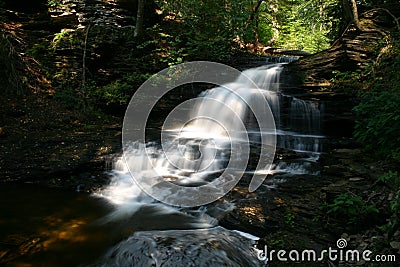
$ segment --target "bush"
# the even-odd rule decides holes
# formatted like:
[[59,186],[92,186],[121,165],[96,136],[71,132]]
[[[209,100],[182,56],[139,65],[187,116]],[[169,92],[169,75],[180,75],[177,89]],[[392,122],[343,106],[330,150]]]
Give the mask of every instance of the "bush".
[[326,214],[339,218],[344,221],[345,220],[350,225],[358,225],[368,219],[371,215],[376,214],[380,211],[373,205],[368,205],[361,197],[356,195],[352,195],[348,193],[344,193],[337,196],[333,201],[333,203],[323,205],[322,208],[326,210]]
[[130,99],[134,93],[141,85],[144,82],[152,75],[148,74],[134,74],[132,75],[126,76],[111,83],[101,87],[91,86],[90,91],[90,96],[92,96],[96,99],[96,103],[99,103],[107,105],[111,105],[115,104],[120,105],[124,105],[129,103]]
[[389,240],[392,240],[394,233],[399,230],[400,226],[400,189],[396,191],[392,200],[390,203],[390,208],[389,206],[390,212],[390,216],[388,220],[387,219],[387,223],[380,227],[378,228],[383,231],[387,234]]
[[393,41],[389,48],[387,53],[383,54],[380,62],[376,66],[374,71],[375,75],[370,75],[372,79],[371,84],[368,91],[362,94],[360,104],[354,108],[358,117],[355,128],[354,137],[364,145],[367,151],[371,152],[384,159],[394,159],[400,162],[400,111],[399,107],[400,99],[400,58],[399,54],[400,50],[400,36],[395,36]]
[[164,26],[164,30],[160,25],[156,25],[147,31],[150,36],[150,41],[145,42],[138,46],[138,48],[144,50],[152,49],[158,60],[167,67],[189,61],[204,60],[222,62],[227,62],[232,59],[235,53],[239,48],[237,43],[225,36],[216,34],[212,35],[209,33],[203,33],[193,29],[187,25],[174,25],[176,28]]
[[393,158],[400,161],[400,110],[398,107],[398,103],[400,103],[400,92],[396,90],[388,90],[390,91],[379,92],[372,92],[364,95],[363,100],[355,109],[360,119],[357,122],[355,128],[355,136],[358,141],[362,142],[367,150],[374,153],[383,158]]

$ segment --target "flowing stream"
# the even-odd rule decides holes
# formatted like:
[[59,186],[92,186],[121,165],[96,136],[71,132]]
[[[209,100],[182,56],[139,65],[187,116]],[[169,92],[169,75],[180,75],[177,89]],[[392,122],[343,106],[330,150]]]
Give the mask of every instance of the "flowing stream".
[[[155,173],[151,171],[154,167],[163,179],[185,186],[195,186],[207,184],[220,174],[228,164],[227,159],[232,147],[226,144],[229,137],[236,142],[243,142],[240,123],[245,122],[250,144],[257,147],[262,135],[277,134],[277,149],[294,151],[303,155],[294,160],[280,160],[274,163],[271,169],[255,169],[250,163],[245,173],[265,171],[280,178],[298,174],[315,174],[308,167],[317,160],[322,148],[324,138],[321,134],[321,118],[323,114],[323,107],[317,102],[303,100],[282,93],[280,89],[280,74],[285,63],[278,63],[247,70],[232,83],[205,91],[201,94],[205,99],[195,104],[191,111],[196,119],[178,129],[163,129],[169,131],[169,137],[163,140],[163,145],[153,141],[146,144],[135,142],[128,148],[129,153],[126,159],[134,176],[144,177],[145,182],[151,180]],[[143,210],[152,209],[155,214],[167,216],[176,213],[191,217],[191,230],[172,230],[160,231],[149,230],[137,232],[111,249],[96,265],[106,266],[115,264],[119,266],[174,266],[178,262],[185,266],[259,266],[263,263],[258,261],[254,247],[256,238],[244,233],[228,230],[218,226],[218,218],[233,208],[234,204],[221,201],[197,208],[176,208],[156,201],[143,193],[139,186],[133,182],[123,158],[119,158],[115,164],[110,185],[97,192],[96,196],[107,199],[116,209],[103,220],[110,221],[140,217]],[[254,84],[248,82],[247,76],[258,86],[267,101],[273,114],[277,128],[276,132],[260,132],[256,120],[248,113],[248,105],[254,105],[260,96],[254,92]],[[225,104],[233,109],[240,121],[235,120],[228,111],[224,110],[221,103]],[[219,192],[221,184],[217,184],[212,190]],[[240,98],[235,92],[245,97]],[[210,117],[215,120],[203,119]]]
[[[194,208],[179,208],[167,205],[157,201],[145,194],[132,178],[131,174],[151,181],[154,169],[166,180],[178,185],[191,187],[208,184],[216,179],[227,166],[233,145],[229,143],[227,139],[240,144],[248,140],[253,149],[250,153],[250,162],[245,168],[245,175],[257,172],[272,174],[272,180],[283,181],[293,175],[304,174],[314,175],[319,173],[313,166],[322,150],[325,138],[321,133],[321,123],[324,109],[323,104],[315,101],[301,99],[285,94],[280,87],[280,74],[286,63],[281,58],[278,63],[271,64],[247,70],[229,85],[218,87],[205,91],[200,95],[208,99],[197,102],[189,111],[196,119],[178,129],[173,127],[166,129],[167,137],[160,143],[155,140],[144,143],[134,142],[127,148],[130,173],[123,157],[116,158],[110,173],[110,184],[94,193],[93,197],[83,203],[77,200],[77,195],[67,196],[72,202],[61,204],[72,209],[78,208],[77,217],[66,218],[56,213],[47,217],[48,235],[59,235],[64,244],[47,242],[48,253],[41,253],[42,260],[34,259],[43,266],[69,266],[81,263],[92,266],[264,266],[257,258],[257,251],[254,246],[258,238],[249,234],[233,230],[228,230],[218,225],[218,219],[228,212],[235,208],[234,204],[222,199],[208,205]],[[267,101],[275,121],[276,131],[261,131],[248,109],[248,102],[257,105],[259,94],[254,93],[254,84],[250,84],[245,77],[249,77],[261,90],[263,96]],[[260,152],[260,141],[263,135],[267,136],[276,135],[276,145],[278,154],[283,156],[276,158],[273,164],[260,169],[255,166],[252,156]],[[241,124],[220,107],[220,103],[213,100],[221,101],[233,109]],[[71,256],[52,259],[49,253],[60,256],[62,251]],[[88,251],[91,255],[77,256],[79,250]],[[212,189],[218,194],[222,185],[217,183]],[[246,99],[241,98],[225,87],[232,88]],[[74,241],[79,241],[85,244],[74,248]],[[14,222],[14,226],[23,227],[24,222]],[[32,233],[30,242],[35,242],[35,233]],[[296,157],[284,157],[289,153],[294,153]],[[40,220],[34,217],[38,220],[27,223],[39,224]],[[214,121],[207,120],[203,117],[213,117]],[[4,212],[14,213],[10,208]],[[62,260],[60,264],[51,264]],[[51,206],[49,198],[46,203]],[[49,210],[43,210],[44,215]]]

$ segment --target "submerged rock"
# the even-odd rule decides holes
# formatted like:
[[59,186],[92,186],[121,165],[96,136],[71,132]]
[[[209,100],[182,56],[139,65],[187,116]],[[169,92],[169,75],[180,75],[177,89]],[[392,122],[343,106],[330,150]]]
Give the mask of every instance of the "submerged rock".
[[220,227],[208,229],[155,231],[149,231],[137,232],[125,241],[123,241],[110,250],[100,262],[91,266],[198,266],[263,266],[263,262],[258,260],[257,256],[257,252],[254,247],[256,238],[236,231],[230,231]]

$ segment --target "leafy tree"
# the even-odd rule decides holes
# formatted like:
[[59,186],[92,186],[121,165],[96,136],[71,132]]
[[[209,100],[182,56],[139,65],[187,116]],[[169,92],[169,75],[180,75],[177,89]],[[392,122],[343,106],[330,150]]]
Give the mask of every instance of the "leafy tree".
[[276,33],[274,37],[279,47],[280,46],[287,49],[295,49],[304,50],[308,52],[316,52],[329,47],[330,43],[337,34],[337,26],[341,18],[339,17],[340,3],[335,0],[322,1],[320,0],[308,0],[304,1],[296,0],[280,0],[277,13],[279,14],[275,15],[278,19],[278,27],[279,37]]
[[[340,16],[341,4],[340,0],[308,0],[304,1],[298,0],[273,0],[269,1],[257,0],[243,0],[239,1],[229,0],[205,0],[201,1],[177,0],[157,2],[167,19],[177,22],[184,31],[171,35],[181,41],[180,46],[188,48],[186,52],[201,52],[212,51],[215,45],[225,44],[224,48],[229,49],[233,46],[233,42],[242,45],[252,43],[256,49],[259,44],[269,46],[276,45],[288,49],[299,49],[314,52],[327,48],[332,40],[337,34],[341,18]],[[196,45],[204,44],[204,49],[196,49]]]

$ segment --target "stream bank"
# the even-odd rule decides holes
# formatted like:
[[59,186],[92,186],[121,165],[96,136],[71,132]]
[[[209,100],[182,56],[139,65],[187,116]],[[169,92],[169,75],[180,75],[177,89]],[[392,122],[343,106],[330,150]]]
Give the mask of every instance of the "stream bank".
[[[329,149],[321,155],[315,167],[320,173],[316,175],[305,174],[289,176],[284,179],[275,179],[273,174],[258,191],[249,194],[246,186],[240,184],[224,199],[235,204],[236,208],[219,219],[220,225],[228,229],[239,230],[261,237],[260,245],[265,244],[274,249],[284,248],[321,250],[333,245],[339,237],[346,237],[353,248],[371,248],[378,253],[397,254],[396,243],[391,247],[384,246],[387,238],[376,230],[375,224],[380,225],[385,223],[385,217],[370,221],[359,230],[337,218],[327,217],[325,212],[321,208],[325,203],[332,200],[343,192],[351,192],[379,204],[383,212],[388,209],[389,194],[384,185],[376,185],[375,181],[390,166],[391,162],[377,161],[365,155],[351,138],[342,136],[342,131],[337,131],[327,144]],[[1,170],[10,176],[10,169],[16,170],[14,178],[6,181],[11,182],[35,183],[48,187],[57,187],[61,190],[91,192],[108,182],[107,163],[111,161],[110,155],[120,150],[121,127],[117,117],[108,117],[86,116],[69,110],[49,100],[35,97],[38,101],[8,101],[10,109],[18,111],[8,116],[2,134],[5,139],[3,152],[14,157],[2,157],[6,167]],[[29,259],[41,253],[49,237],[40,235],[32,239],[32,235],[16,234],[5,236],[6,244],[2,247],[1,262],[10,262],[23,258]],[[296,153],[284,150],[278,150],[277,159],[294,159],[303,157],[302,153]],[[341,105],[344,115],[350,114],[347,118],[351,122],[351,105]],[[330,92],[320,98],[329,101]],[[46,113],[49,109],[57,111],[50,116]],[[48,161],[48,155],[52,155],[57,161]],[[62,242],[65,237],[59,237],[55,239]],[[398,239],[399,233],[395,232],[393,237]],[[84,199],[89,196],[85,193],[81,193]],[[328,118],[334,115],[332,108]],[[339,99],[347,100],[342,94]],[[371,195],[371,188],[377,192]],[[20,165],[27,160],[29,164]],[[23,151],[23,157],[17,153]]]
[[0,172],[1,182],[34,183],[49,187],[55,187],[72,190],[90,191],[106,182],[107,178],[104,172],[108,169],[107,164],[111,162],[111,155],[120,151],[121,123],[119,118],[103,115],[99,117],[95,114],[85,115],[77,111],[70,110],[46,96],[30,95],[15,98],[2,98],[0,106],[2,121],[0,136]]

